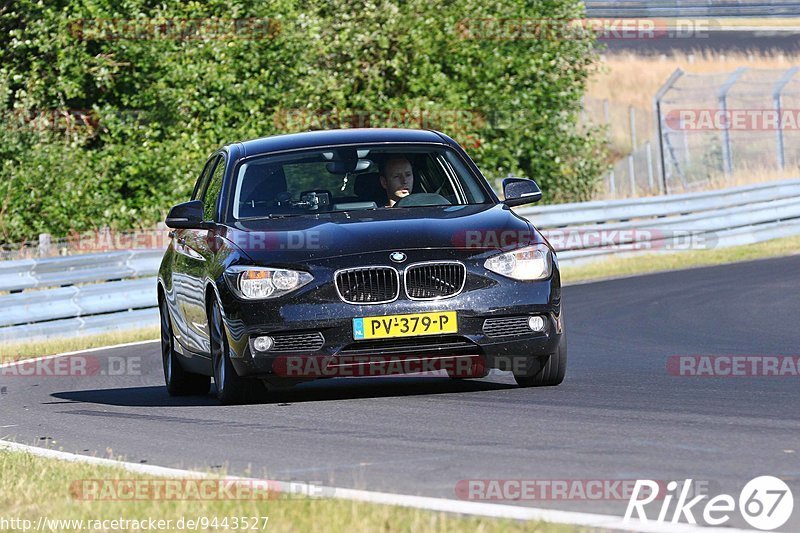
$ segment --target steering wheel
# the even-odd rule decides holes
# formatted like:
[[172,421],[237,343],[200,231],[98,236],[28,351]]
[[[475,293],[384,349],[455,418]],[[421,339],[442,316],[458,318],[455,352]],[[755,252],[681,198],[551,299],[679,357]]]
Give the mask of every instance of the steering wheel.
[[396,207],[434,206],[439,206],[452,205],[451,202],[442,196],[436,193],[414,193],[416,194],[411,194],[394,203]]

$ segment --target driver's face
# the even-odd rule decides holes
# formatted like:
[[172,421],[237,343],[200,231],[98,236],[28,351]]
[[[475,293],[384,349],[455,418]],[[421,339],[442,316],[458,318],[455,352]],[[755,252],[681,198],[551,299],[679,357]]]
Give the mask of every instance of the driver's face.
[[390,207],[394,206],[396,202],[410,194],[413,187],[413,173],[411,163],[406,159],[393,159],[387,162],[385,169],[385,174],[380,177],[381,184],[386,191]]

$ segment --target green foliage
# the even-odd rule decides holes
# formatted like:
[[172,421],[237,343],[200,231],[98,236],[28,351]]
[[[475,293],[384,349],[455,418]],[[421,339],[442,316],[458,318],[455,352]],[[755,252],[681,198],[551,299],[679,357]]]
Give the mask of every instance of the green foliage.
[[[187,198],[207,155],[219,145],[242,139],[311,128],[352,125],[434,127],[462,142],[490,180],[510,173],[536,178],[549,202],[589,198],[602,168],[602,144],[595,132],[580,131],[576,125],[580,102],[594,58],[590,39],[507,39],[465,38],[464,25],[483,18],[566,19],[582,17],[580,3],[573,0],[456,0],[442,4],[420,0],[274,0],[268,3],[251,0],[201,1],[97,0],[18,1],[0,5],[0,195],[0,241],[20,241],[44,231],[57,235],[109,225],[115,228],[151,227],[171,205]],[[136,20],[152,31],[152,22],[208,19],[243,19],[251,24],[238,33],[221,31],[215,38],[201,39],[187,30],[184,38],[163,35],[102,33],[102,22],[111,19]]]

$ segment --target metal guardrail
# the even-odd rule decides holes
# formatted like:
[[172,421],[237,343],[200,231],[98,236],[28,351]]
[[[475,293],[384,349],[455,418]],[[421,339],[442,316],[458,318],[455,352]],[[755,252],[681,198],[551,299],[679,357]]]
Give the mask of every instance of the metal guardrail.
[[600,18],[669,17],[667,18],[688,17],[777,17],[796,16],[800,15],[800,3],[793,0],[584,0],[588,17]]
[[519,215],[530,217],[539,229],[563,227],[623,220],[666,217],[686,213],[696,213],[716,210],[723,207],[746,206],[754,203],[796,197],[800,196],[800,179],[782,181],[703,192],[639,198],[633,199],[560,204],[524,208],[516,210]]
[[157,324],[158,316],[156,305],[155,278],[164,250],[135,250],[54,258],[0,261],[0,291],[10,292],[0,296],[0,342],[16,342],[57,337],[67,337],[147,327]]
[[135,250],[51,258],[4,261],[0,262],[0,291],[16,291],[40,287],[48,287],[114,280],[155,274],[163,254],[163,250]]
[[558,252],[559,264],[572,266],[613,256],[626,256],[650,252],[670,252],[724,247],[757,242],[800,233],[800,180],[788,180],[700,193],[681,194],[673,196],[546,206],[518,209],[517,213],[529,219],[551,242]]
[[[560,266],[570,266],[617,256],[747,244],[800,233],[800,178],[707,192],[626,200],[604,201],[522,208],[515,211],[530,220],[546,235],[557,250]],[[156,326],[158,322],[155,276],[164,250],[137,250],[34,260],[0,261],[0,291],[9,292],[0,296],[0,342],[19,342],[55,337],[66,337]]]
[[118,281],[80,286],[73,286],[53,289],[12,294],[2,298],[3,306],[0,310],[0,327],[20,325],[28,323],[87,316],[116,312],[122,310],[148,308],[153,306],[156,279],[152,277],[133,280]]

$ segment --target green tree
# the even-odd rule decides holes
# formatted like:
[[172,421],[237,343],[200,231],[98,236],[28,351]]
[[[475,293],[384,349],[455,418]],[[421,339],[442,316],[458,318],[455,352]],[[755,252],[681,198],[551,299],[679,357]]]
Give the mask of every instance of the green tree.
[[[597,134],[577,128],[579,105],[594,60],[591,38],[519,38],[498,40],[465,33],[464,27],[484,19],[572,19],[583,15],[576,0],[457,0],[441,4],[412,0],[275,0],[266,4],[255,0],[209,1],[89,0],[19,1],[0,5],[0,157],[0,241],[29,240],[41,231],[61,235],[107,225],[122,229],[153,226],[171,205],[187,197],[206,155],[222,143],[312,127],[389,124],[439,128],[464,144],[489,179],[512,173],[537,179],[549,202],[588,199],[602,168],[602,145]],[[174,23],[208,20],[246,22],[235,32],[220,32],[210,39],[186,22],[180,39]],[[151,30],[154,22],[173,23],[158,30],[169,34],[114,34],[121,21]]]

